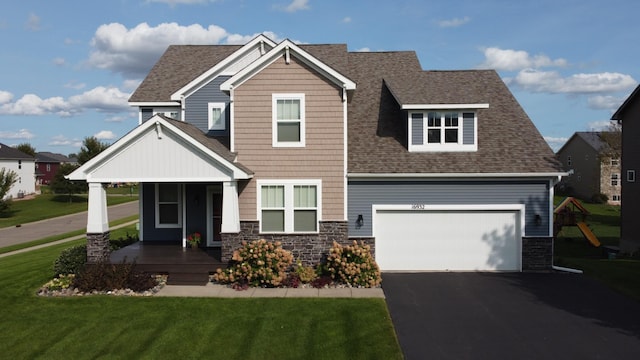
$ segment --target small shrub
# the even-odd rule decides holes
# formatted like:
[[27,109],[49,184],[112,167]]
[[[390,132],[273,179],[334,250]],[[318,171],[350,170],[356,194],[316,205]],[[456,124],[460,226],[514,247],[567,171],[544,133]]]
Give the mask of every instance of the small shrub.
[[333,279],[328,275],[324,275],[320,276],[315,279],[310,283],[313,288],[324,288],[332,284],[333,283]]
[[309,283],[316,279],[317,277],[316,271],[317,270],[312,267],[308,266],[304,266],[299,260],[294,267],[294,272],[302,283]]
[[598,194],[594,194],[591,199],[591,202],[595,204],[603,204],[607,203],[608,199],[608,196],[605,194],[600,193]]
[[104,263],[92,264],[87,264],[82,270],[77,273],[73,282],[73,286],[84,292],[97,291],[109,291],[119,289],[130,289],[137,292],[149,290],[157,285],[156,280],[148,273],[137,271],[134,263],[123,263],[117,264]]
[[355,240],[351,246],[342,246],[335,241],[328,255],[326,265],[329,272],[334,280],[345,283],[350,286],[375,287],[381,283],[381,275],[378,267],[371,253],[369,246],[363,243],[359,244]]
[[223,270],[219,268],[214,276],[214,281],[231,284],[238,283],[245,283],[251,286],[274,287],[281,286],[283,282],[287,277],[286,270],[289,269],[293,261],[293,257],[289,251],[282,249],[280,242],[270,242],[263,239],[250,242],[243,241],[241,247],[233,253],[232,259],[228,268]]
[[53,266],[54,276],[73,274],[77,273],[77,271],[83,267],[87,261],[86,244],[82,244],[67,248],[61,251],[60,255],[55,261]]
[[67,275],[61,275],[58,277],[53,279],[44,285],[44,287],[51,291],[54,291],[61,290],[69,288],[72,284],[74,280],[75,276],[74,274],[71,274]]
[[125,237],[121,237],[117,239],[111,239],[109,240],[110,250],[113,251],[117,250],[130,245],[134,243],[139,241],[138,235],[136,234],[130,235],[128,232]]
[[301,281],[300,277],[296,274],[294,273],[290,273],[285,279],[282,284],[282,286],[290,288],[298,288],[300,285]]

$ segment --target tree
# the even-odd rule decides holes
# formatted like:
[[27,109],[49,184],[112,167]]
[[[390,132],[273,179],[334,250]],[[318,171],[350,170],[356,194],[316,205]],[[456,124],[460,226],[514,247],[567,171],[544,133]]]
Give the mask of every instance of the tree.
[[618,123],[613,123],[609,125],[607,131],[600,132],[600,137],[602,141],[607,145],[601,152],[600,156],[601,160],[607,162],[613,159],[620,159],[622,151],[622,125]]
[[22,143],[16,146],[17,151],[18,150],[33,157],[37,156],[36,155],[36,150],[31,144],[27,143]]
[[75,170],[79,166],[67,163],[63,163],[65,164],[61,164],[53,178],[50,187],[53,193],[58,194],[67,194],[69,197],[69,202],[71,202],[73,194],[81,193],[85,193],[88,187],[86,183],[82,181],[72,181],[65,178],[65,176],[69,174]]
[[0,214],[5,214],[9,209],[11,204],[11,200],[6,200],[4,199],[7,194],[18,178],[18,174],[14,171],[3,168],[0,171]]
[[81,165],[85,163],[94,157],[107,148],[108,148],[109,144],[101,142],[95,137],[87,137],[83,140],[83,144],[80,151],[77,155],[78,163]]

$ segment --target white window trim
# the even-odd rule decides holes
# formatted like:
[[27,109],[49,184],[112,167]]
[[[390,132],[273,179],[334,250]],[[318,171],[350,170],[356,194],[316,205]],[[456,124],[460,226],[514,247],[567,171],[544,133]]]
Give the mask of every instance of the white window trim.
[[[475,152],[478,148],[478,115],[476,110],[472,109],[426,109],[422,111],[408,111],[408,148],[409,152]],[[458,143],[444,143],[444,130],[442,133],[441,143],[436,144],[432,143],[428,143],[428,112],[436,112],[441,113],[454,112],[458,113]],[[420,112],[423,116],[423,125],[422,129],[423,133],[423,145],[412,144],[413,129],[412,128],[412,114]],[[474,113],[474,139],[473,144],[463,144],[464,124],[464,120],[463,113]],[[444,120],[442,120],[441,129],[444,129]]]
[[[305,142],[306,135],[305,126],[306,120],[305,101],[305,93],[277,93],[272,95],[272,147],[305,147]],[[277,114],[277,100],[286,100],[291,99],[300,100],[300,142],[279,142],[277,136],[277,127],[278,123]]]
[[[319,224],[322,219],[322,181],[319,179],[292,179],[280,180],[270,179],[268,180],[258,180],[256,189],[257,207],[257,215],[260,226],[260,233],[265,234],[283,234],[287,233],[298,234],[315,234],[319,233]],[[285,230],[282,232],[266,232],[262,231],[262,186],[270,186],[268,185],[284,186],[285,204],[284,208],[285,214]],[[294,226],[294,196],[293,192],[294,186],[303,185],[304,186],[309,185],[316,186],[316,200],[317,218],[316,231],[295,232],[293,228]]]
[[155,210],[155,228],[182,228],[182,219],[183,215],[182,208],[183,210],[182,195],[182,186],[179,184],[175,184],[178,188],[178,224],[161,224],[159,214],[159,183],[156,183],[154,188],[155,196],[154,202]]
[[636,178],[636,174],[635,170],[627,170],[627,182],[635,182]]
[[[226,104],[223,102],[213,102],[208,104],[208,130],[226,130]],[[222,124],[214,127],[212,115],[212,110],[217,108],[217,109],[221,109]]]

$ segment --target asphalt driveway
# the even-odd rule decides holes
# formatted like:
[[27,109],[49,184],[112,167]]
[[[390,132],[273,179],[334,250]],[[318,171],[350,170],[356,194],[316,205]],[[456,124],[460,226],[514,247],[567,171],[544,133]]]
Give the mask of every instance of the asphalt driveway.
[[582,275],[558,273],[383,273],[383,288],[398,338],[406,359],[640,359],[640,303],[623,296]]

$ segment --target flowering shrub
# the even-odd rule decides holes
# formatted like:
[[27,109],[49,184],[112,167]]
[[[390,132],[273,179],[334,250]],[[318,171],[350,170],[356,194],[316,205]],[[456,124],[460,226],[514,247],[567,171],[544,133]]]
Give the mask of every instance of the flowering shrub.
[[332,278],[336,281],[342,282],[350,286],[375,287],[381,283],[381,275],[378,267],[370,251],[370,247],[363,242],[359,244],[355,240],[351,246],[342,246],[335,242],[329,252],[327,259],[326,267]]
[[247,284],[251,286],[272,287],[276,287],[281,285],[287,276],[286,270],[290,267],[293,262],[293,257],[290,251],[282,249],[280,242],[270,242],[263,239],[250,242],[242,241],[242,247],[233,252],[231,264],[227,269],[218,269],[214,275],[214,280],[221,283],[238,284]]
[[58,277],[53,279],[45,284],[46,285],[43,286],[52,291],[66,289],[70,287],[74,280],[75,275],[74,274],[70,274],[66,275],[63,274]]
[[302,283],[310,283],[314,280],[315,280],[317,276],[316,271],[313,267],[308,266],[304,266],[301,261],[298,261],[295,266],[294,268],[294,272],[295,274]]
[[188,235],[187,240],[187,241],[191,246],[192,247],[197,247],[201,240],[201,235],[199,232],[195,232],[193,233]]

